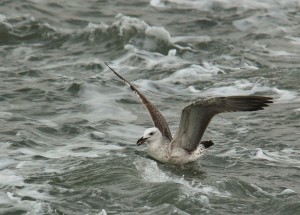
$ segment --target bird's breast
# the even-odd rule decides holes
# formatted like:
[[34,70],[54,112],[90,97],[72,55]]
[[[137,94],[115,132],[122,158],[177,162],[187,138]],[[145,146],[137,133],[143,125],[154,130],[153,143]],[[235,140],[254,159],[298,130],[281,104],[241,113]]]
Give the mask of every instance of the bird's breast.
[[170,153],[169,148],[167,144],[163,144],[154,142],[155,143],[148,143],[147,148],[147,154],[153,158],[164,163],[167,163],[170,157]]

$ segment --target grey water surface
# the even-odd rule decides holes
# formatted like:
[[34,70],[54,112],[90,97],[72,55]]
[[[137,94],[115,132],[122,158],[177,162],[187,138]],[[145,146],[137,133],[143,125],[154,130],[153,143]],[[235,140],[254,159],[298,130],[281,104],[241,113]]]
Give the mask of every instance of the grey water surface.
[[[221,0],[148,0],[112,1],[90,0],[86,1],[28,0],[1,0],[0,6],[0,215],[10,215],[53,214],[57,215],[156,214],[300,214],[300,22],[300,2],[295,0],[265,0],[243,1]],[[215,144],[202,159],[194,163],[178,166],[158,163],[147,156],[145,147],[135,147],[135,142],[152,123],[146,111],[134,94],[103,63],[108,62],[117,71],[138,87],[164,114],[174,135],[178,124],[182,108],[190,102],[209,96],[252,95],[262,95],[274,97],[274,103],[263,111],[247,113],[226,113],[214,118],[205,135],[206,140],[213,140]]]

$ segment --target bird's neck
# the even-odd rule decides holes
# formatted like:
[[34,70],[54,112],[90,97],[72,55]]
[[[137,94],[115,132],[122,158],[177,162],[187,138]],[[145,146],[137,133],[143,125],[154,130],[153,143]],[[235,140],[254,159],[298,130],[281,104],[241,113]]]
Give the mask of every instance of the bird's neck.
[[170,142],[166,137],[165,139],[162,135],[160,136],[156,140],[148,141],[147,142],[147,147],[161,147],[166,144]]
[[154,141],[148,142],[147,145],[147,152],[149,156],[153,157],[153,158],[162,162],[166,162],[168,160],[170,152],[170,144],[168,144],[170,141],[161,137],[160,138]]

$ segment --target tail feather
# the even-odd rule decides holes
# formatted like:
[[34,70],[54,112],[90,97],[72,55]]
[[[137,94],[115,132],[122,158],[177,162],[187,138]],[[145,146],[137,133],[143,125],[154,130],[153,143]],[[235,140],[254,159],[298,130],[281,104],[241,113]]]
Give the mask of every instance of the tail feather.
[[202,144],[206,149],[212,146],[213,145],[215,144],[210,140],[208,141],[203,141],[199,144]]

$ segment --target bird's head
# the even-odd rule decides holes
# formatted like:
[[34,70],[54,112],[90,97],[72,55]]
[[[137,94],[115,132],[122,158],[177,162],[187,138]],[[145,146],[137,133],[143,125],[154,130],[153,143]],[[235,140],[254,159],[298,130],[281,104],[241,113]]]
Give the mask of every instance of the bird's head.
[[149,143],[154,142],[160,139],[162,135],[158,128],[154,127],[152,128],[146,129],[143,136],[137,141],[136,145],[138,146],[146,142],[147,141]]

